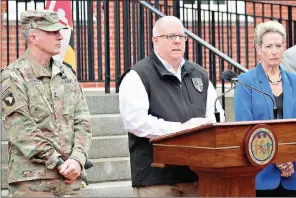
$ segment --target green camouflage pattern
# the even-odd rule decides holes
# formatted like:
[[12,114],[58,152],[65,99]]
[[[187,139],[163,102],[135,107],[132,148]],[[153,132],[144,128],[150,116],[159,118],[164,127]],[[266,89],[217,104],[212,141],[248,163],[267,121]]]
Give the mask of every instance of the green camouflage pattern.
[[[2,73],[2,119],[5,131],[8,135],[9,140],[8,147],[9,151],[8,174],[8,183],[38,179],[49,179],[60,178],[61,176],[55,168],[57,156],[61,156],[65,161],[69,158],[78,160],[83,168],[87,158],[91,139],[90,127],[91,127],[89,110],[84,96],[81,89],[80,85],[71,69],[59,62],[52,59],[52,65],[51,78],[47,78],[47,82],[43,80],[48,75],[43,67],[32,56],[28,49],[25,54],[4,69]],[[81,172],[85,173],[84,168]]]
[[23,30],[34,29],[40,29],[44,31],[57,31],[61,29],[67,29],[67,26],[64,25],[59,22],[59,19],[57,13],[53,11],[49,10],[26,10],[28,11],[23,11],[21,14],[21,22],[22,28]]
[[80,189],[82,188],[81,181],[80,177],[76,180],[71,184],[66,184],[63,179],[56,179],[36,180],[20,182],[11,184],[9,187],[9,197],[81,197]]

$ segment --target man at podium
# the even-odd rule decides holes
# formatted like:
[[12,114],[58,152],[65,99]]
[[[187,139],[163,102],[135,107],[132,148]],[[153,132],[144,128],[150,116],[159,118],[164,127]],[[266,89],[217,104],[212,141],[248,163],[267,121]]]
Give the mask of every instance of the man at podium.
[[[171,16],[166,16],[159,19],[155,24],[153,30],[153,39],[154,49],[149,56],[135,64],[133,68],[130,69],[123,74],[119,92],[119,99],[120,111],[124,126],[128,132],[132,181],[132,185],[134,188],[134,196],[139,197],[197,197],[197,184],[198,176],[187,166],[175,166],[160,168],[152,167],[151,165],[153,158],[152,143],[149,142],[150,139],[183,130],[199,126],[211,122],[215,122],[214,107],[214,103],[217,96],[216,91],[208,78],[206,70],[200,66],[183,58],[187,36],[183,25],[178,18]],[[224,120],[224,111],[219,104],[222,120]]]
[[[238,121],[265,120],[274,119],[273,107],[277,107],[276,119],[291,118],[296,118],[296,75],[288,72],[281,67],[280,64],[285,47],[286,33],[283,26],[279,23],[274,21],[269,21],[257,25],[254,33],[256,50],[260,58],[260,63],[253,69],[239,76],[237,80],[267,93],[269,95],[265,95],[255,90],[238,83],[235,92],[234,100],[235,120]],[[273,197],[296,196],[296,176],[294,171],[296,163],[294,162],[287,162],[280,164],[271,164],[266,167],[256,175],[256,196]]]

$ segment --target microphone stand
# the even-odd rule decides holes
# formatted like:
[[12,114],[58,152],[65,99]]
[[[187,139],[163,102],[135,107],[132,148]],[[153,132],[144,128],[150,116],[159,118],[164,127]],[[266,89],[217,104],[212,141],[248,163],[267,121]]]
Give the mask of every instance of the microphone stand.
[[220,117],[220,112],[218,112],[217,107],[217,101],[229,92],[236,87],[236,84],[233,86],[221,95],[215,99],[215,103],[214,101],[215,107],[215,114],[214,112],[216,120],[217,122],[221,122]]
[[277,113],[278,113],[276,104],[272,97],[267,93],[256,88],[244,83],[240,81],[236,78],[232,78],[231,81],[233,81],[235,83],[239,83],[251,89],[253,89],[261,93],[262,93],[270,98],[273,104],[273,111],[274,119],[278,119],[277,117]]

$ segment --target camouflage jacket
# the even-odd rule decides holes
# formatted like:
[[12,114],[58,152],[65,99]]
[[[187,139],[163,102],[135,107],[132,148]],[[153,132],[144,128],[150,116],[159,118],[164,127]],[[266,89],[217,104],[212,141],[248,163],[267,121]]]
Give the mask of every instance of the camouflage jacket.
[[57,178],[61,177],[55,168],[57,156],[61,156],[65,160],[69,158],[76,159],[83,167],[87,157],[91,139],[89,111],[79,83],[70,68],[57,61],[52,60],[52,76],[50,80],[50,89],[52,98],[49,99],[45,92],[45,87],[41,80],[44,75],[42,66],[33,57],[28,49],[25,54],[13,63],[6,67],[2,73],[2,120],[4,124],[5,131],[8,135],[9,141],[9,158],[8,169],[9,183],[28,180]]

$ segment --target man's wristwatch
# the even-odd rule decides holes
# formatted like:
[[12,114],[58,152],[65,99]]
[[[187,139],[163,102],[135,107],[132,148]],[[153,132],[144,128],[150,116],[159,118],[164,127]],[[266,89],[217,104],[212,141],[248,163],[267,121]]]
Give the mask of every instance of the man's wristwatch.
[[56,160],[56,164],[55,168],[57,168],[64,163],[64,161],[59,155],[59,158],[58,156]]

